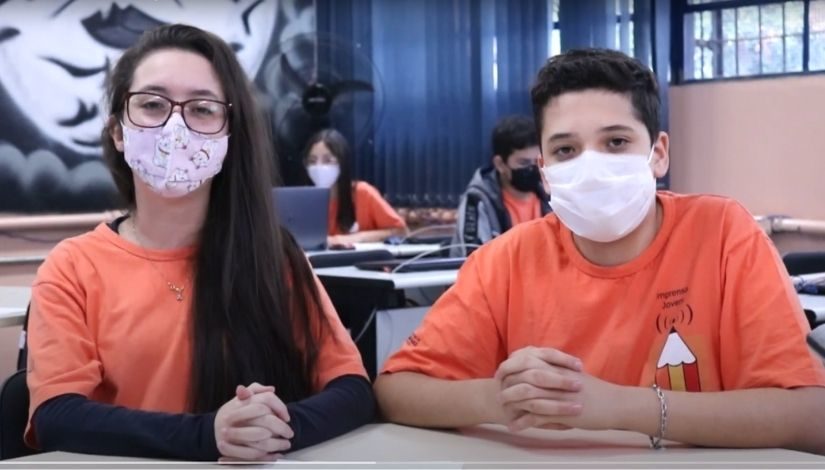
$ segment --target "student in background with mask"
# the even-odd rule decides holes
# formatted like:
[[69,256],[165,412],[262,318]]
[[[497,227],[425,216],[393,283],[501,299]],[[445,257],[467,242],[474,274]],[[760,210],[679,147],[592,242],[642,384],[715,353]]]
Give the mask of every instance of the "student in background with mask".
[[[492,131],[492,147],[494,155],[491,165],[478,169],[472,178],[459,204],[454,245],[465,244],[480,245],[505,232],[515,225],[541,217],[550,211],[538,166],[539,147],[534,121],[529,117],[516,115],[502,118]],[[451,251],[454,256],[465,255],[465,249],[457,247]]]
[[555,56],[541,69],[531,95],[540,134],[543,173],[549,184],[554,214],[517,227],[473,253],[460,271],[455,285],[436,302],[416,332],[387,363],[375,386],[381,411],[391,422],[430,427],[458,427],[489,423],[501,423],[516,431],[533,428],[623,429],[647,434],[656,448],[663,438],[706,447],[783,447],[825,454],[825,368],[804,343],[809,328],[786,272],[771,241],[741,205],[724,197],[656,192],[655,178],[667,174],[669,137],[659,129],[659,96],[655,78],[647,67],[617,51],[579,50]]
[[407,232],[405,222],[383,198],[376,188],[365,182],[352,180],[350,162],[351,154],[349,144],[341,133],[333,129],[325,129],[312,136],[305,147],[304,154],[304,163],[309,177],[316,187],[330,188],[330,201],[328,217],[328,244],[334,246],[346,246],[354,243],[382,241],[391,236],[404,236]]
[[231,47],[215,35],[186,25],[169,25],[147,32],[123,54],[109,76],[107,95],[110,117],[103,134],[104,155],[129,212],[111,223],[57,245],[40,268],[33,286],[29,330],[28,380],[31,407],[26,442],[43,450],[193,460],[274,460],[282,453],[321,442],[370,421],[374,413],[373,395],[357,350],[299,247],[277,226],[270,195],[273,160],[265,124],[255,108],[249,82]]

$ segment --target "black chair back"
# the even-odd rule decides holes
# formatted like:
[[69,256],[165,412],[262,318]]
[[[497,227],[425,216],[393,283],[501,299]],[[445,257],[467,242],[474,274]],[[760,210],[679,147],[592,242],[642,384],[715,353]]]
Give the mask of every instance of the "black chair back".
[[816,273],[825,273],[825,252],[796,252],[794,253],[789,253],[783,256],[783,261],[788,272],[791,276]]
[[31,305],[29,302],[26,312],[19,340],[18,346],[19,348],[17,362],[17,370],[23,370],[27,368],[27,331]]
[[0,460],[5,460],[38,453],[24,444],[23,437],[28,420],[29,404],[29,393],[26,381],[26,370],[22,368],[7,378],[0,389]]

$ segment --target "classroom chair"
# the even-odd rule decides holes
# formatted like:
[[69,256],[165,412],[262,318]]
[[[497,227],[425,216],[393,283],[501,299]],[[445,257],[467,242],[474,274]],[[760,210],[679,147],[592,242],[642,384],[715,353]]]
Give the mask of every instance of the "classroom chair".
[[20,369],[7,378],[0,389],[0,461],[34,454],[38,452],[25,445],[23,438],[28,419],[29,403],[29,394],[26,381],[26,369]]
[[26,369],[27,367],[27,329],[28,325],[29,315],[31,304],[29,303],[27,307],[22,328],[18,345],[19,347],[17,362],[17,370]]
[[783,261],[788,272],[792,276],[816,273],[825,273],[825,252],[791,252],[783,256]]
[[811,348],[819,354],[825,363],[825,325],[821,325],[812,331],[811,331],[807,337],[807,341]]
[[28,421],[29,395],[26,381],[27,353],[27,343],[26,338],[29,315],[30,303],[27,308],[20,339],[17,363],[17,371],[7,378],[0,389],[0,460],[4,460],[38,453],[24,444],[23,439],[23,434]]

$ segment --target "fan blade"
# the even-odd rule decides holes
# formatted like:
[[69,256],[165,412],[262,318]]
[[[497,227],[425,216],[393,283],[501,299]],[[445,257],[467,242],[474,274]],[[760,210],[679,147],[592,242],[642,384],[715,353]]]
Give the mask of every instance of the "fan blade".
[[342,80],[333,84],[328,87],[333,98],[341,94],[347,93],[366,92],[374,92],[374,88],[372,84],[364,81],[354,80]]
[[329,127],[330,123],[329,119],[324,117],[312,116],[303,109],[300,102],[296,102],[289,109],[278,124],[275,133],[276,144],[279,149],[280,157],[290,160],[300,159],[300,153],[306,143],[314,133],[324,128]]
[[308,86],[308,82],[293,68],[291,64],[287,58],[286,54],[282,54],[280,62],[281,62],[281,69],[283,73],[287,80],[293,84],[297,88],[303,90]]

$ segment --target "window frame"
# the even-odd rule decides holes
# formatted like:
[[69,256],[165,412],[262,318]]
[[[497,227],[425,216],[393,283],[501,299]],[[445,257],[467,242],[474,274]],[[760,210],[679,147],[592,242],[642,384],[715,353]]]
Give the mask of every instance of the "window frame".
[[[693,4],[688,4],[688,0],[673,0],[671,12],[671,62],[672,84],[676,85],[728,81],[768,79],[773,78],[825,74],[825,70],[810,70],[810,12],[811,0],[720,0],[709,3]],[[717,14],[723,10],[735,9],[745,7],[760,7],[766,5],[788,3],[792,1],[801,1],[803,5],[802,34],[802,70],[762,73],[761,68],[762,57],[760,53],[760,72],[749,75],[738,75],[725,77],[699,78],[692,78],[692,67],[687,67],[685,62],[686,54],[685,26],[686,16],[696,13],[709,12]],[[724,54],[717,54],[713,63],[718,64],[724,61]],[[783,17],[783,39],[789,36],[784,32],[785,20]],[[783,62],[787,57],[783,40]],[[690,78],[686,78],[686,71],[691,71]]]

